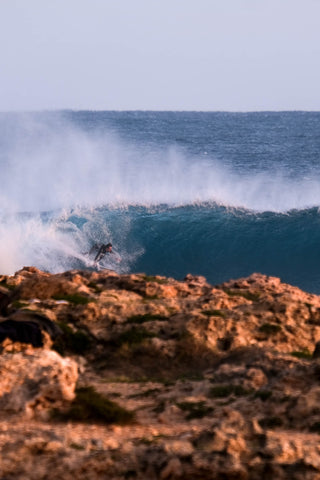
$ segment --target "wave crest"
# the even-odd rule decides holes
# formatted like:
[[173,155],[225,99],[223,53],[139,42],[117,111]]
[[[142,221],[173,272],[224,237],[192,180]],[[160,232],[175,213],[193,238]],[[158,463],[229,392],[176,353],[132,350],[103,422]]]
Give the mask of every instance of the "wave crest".
[[213,202],[222,205],[261,211],[285,212],[292,209],[301,209],[320,205],[320,178],[288,178],[283,171],[261,173],[235,172],[214,158],[202,157],[195,158],[175,146],[163,148],[158,145],[141,145],[125,142],[112,132],[85,131],[69,122],[61,115],[32,115],[1,116],[1,124],[5,124],[5,132],[9,131],[11,135],[1,138],[1,155],[0,159],[2,183],[0,201],[4,211],[31,211],[35,212],[73,207],[79,205],[93,208],[98,206],[141,205],[147,206],[165,204],[177,206]]

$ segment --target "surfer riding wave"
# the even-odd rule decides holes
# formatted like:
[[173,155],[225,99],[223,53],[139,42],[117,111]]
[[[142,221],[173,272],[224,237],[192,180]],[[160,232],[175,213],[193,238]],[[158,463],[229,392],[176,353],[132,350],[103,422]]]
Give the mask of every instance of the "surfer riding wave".
[[88,251],[88,256],[93,259],[93,263],[94,267],[98,268],[98,270],[100,266],[99,263],[107,254],[109,254],[113,255],[115,259],[118,263],[121,261],[121,257],[112,250],[112,246],[111,242],[106,244],[95,244],[91,247],[89,253]]

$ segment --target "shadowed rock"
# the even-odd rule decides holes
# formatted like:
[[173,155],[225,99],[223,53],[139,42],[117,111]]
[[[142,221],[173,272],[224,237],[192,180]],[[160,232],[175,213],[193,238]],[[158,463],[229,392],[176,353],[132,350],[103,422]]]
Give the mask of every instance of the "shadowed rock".
[[43,347],[43,340],[41,330],[39,326],[36,322],[29,321],[25,321],[17,322],[13,320],[6,320],[0,323],[0,342],[2,343],[5,339],[9,338],[13,342],[19,342],[23,343],[30,344],[35,347]]
[[317,342],[312,356],[315,359],[320,358],[320,342]]
[[0,286],[0,314],[5,315],[6,313],[7,307],[9,304],[11,300],[11,293],[7,289]]
[[17,311],[6,320],[0,322],[0,342],[3,342],[7,337],[13,342],[19,342],[29,344],[35,347],[43,347],[43,337],[42,332],[47,332],[50,336],[52,340],[55,340],[62,332],[58,325],[45,316],[39,313],[30,311]]
[[12,321],[21,323],[30,322],[37,324],[40,330],[45,331],[49,334],[52,340],[54,340],[63,333],[62,332],[58,325],[43,314],[38,312],[31,311],[25,310],[19,310],[11,315],[8,319],[12,320]]

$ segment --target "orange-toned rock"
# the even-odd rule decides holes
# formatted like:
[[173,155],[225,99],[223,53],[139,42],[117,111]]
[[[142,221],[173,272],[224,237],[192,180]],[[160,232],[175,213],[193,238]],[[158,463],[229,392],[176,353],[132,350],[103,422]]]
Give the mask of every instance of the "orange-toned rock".
[[[8,336],[4,327],[0,343],[0,405],[3,413],[0,423],[0,470],[3,478],[26,479],[112,479],[217,479],[258,480],[265,478],[292,480],[318,480],[320,476],[319,444],[320,422],[320,367],[318,357],[320,337],[320,297],[283,283],[278,278],[257,274],[213,287],[202,276],[188,275],[184,281],[142,274],[120,275],[111,271],[93,272],[76,270],[53,275],[26,266],[12,277],[0,276],[0,327],[30,323],[40,326],[44,341],[43,347],[33,348],[25,335],[18,343]],[[135,422],[125,426],[118,417],[107,421],[92,418],[92,410],[106,409],[105,396],[117,412],[119,407],[135,412]],[[53,406],[65,415],[71,405],[85,417],[47,421],[46,416]],[[89,406],[89,413],[73,401],[75,392],[87,392],[86,401],[100,404]],[[90,398],[93,387],[99,396]],[[50,330],[57,332],[49,340]]]
[[1,411],[8,413],[27,413],[31,415],[37,411],[60,406],[74,398],[74,391],[78,376],[77,363],[70,359],[60,357],[56,352],[49,350],[34,350],[30,349],[16,353],[3,353],[0,357],[0,392],[1,390],[0,403]]

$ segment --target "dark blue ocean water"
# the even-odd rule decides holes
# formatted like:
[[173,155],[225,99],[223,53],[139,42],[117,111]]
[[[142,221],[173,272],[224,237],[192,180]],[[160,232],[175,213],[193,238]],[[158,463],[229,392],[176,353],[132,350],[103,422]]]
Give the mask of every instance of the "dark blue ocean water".
[[0,114],[0,273],[12,273],[25,265],[32,265],[53,272],[74,268],[91,268],[85,254],[94,242],[112,242],[122,262],[115,262],[116,256],[106,258],[105,266],[121,272],[145,272],[149,274],[161,274],[181,279],[188,273],[205,275],[212,284],[258,272],[277,276],[310,292],[320,293],[320,112],[209,113],[193,112],[77,112],[65,111],[27,114]]

